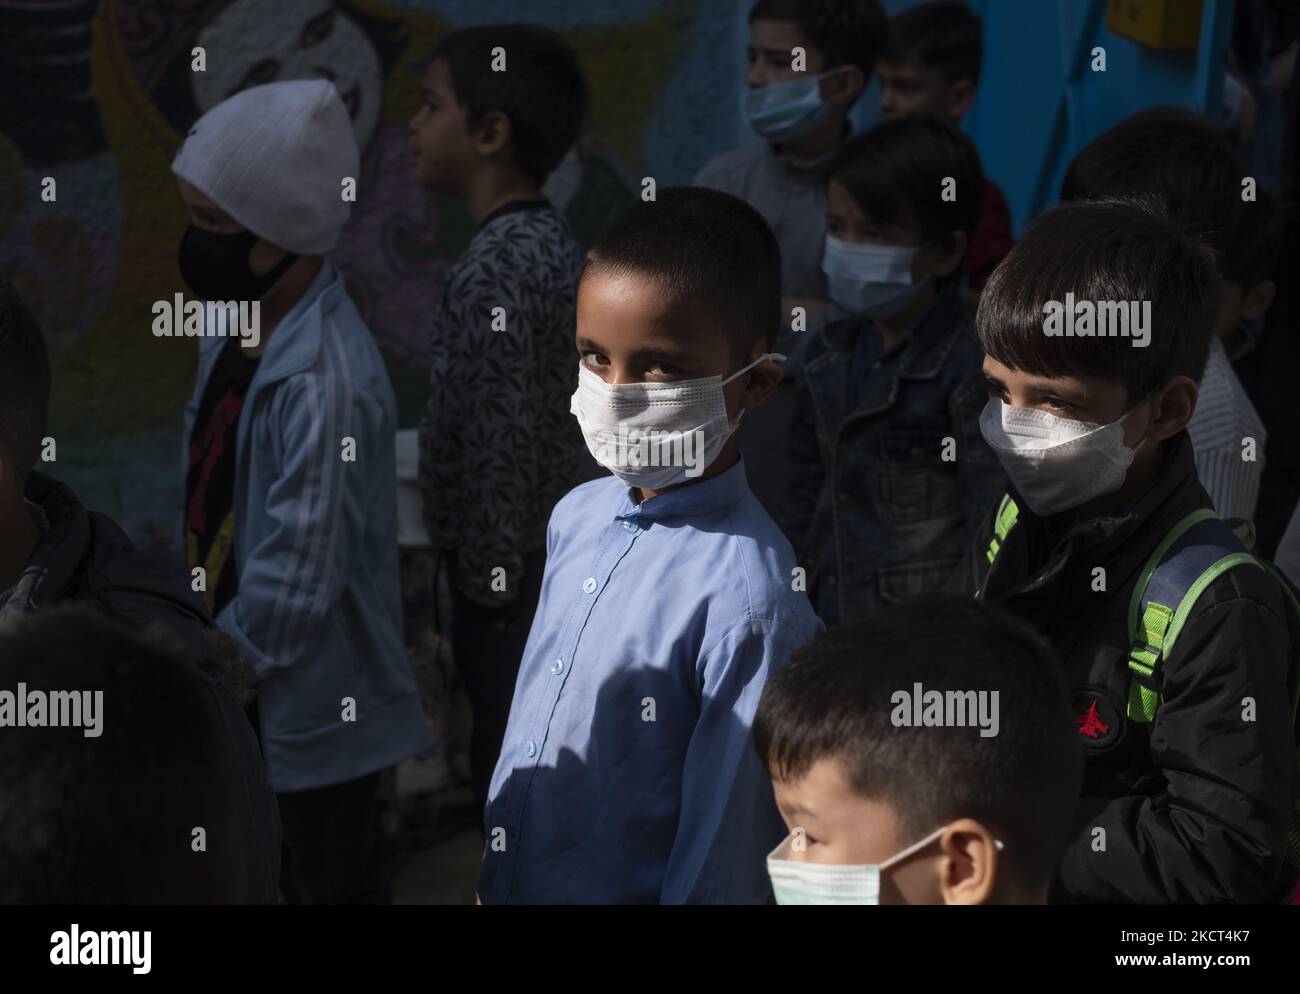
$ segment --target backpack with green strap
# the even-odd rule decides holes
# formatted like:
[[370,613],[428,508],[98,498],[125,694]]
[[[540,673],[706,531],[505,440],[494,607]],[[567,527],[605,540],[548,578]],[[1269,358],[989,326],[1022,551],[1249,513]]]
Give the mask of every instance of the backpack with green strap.
[[[1252,555],[1228,522],[1219,519],[1211,509],[1199,509],[1187,515],[1175,525],[1147,559],[1131,596],[1128,613],[1130,681],[1127,708],[1127,718],[1150,729],[1161,703],[1161,663],[1172,651],[1177,637],[1204,589],[1227,570],[1248,565],[1273,573],[1296,615],[1300,620],[1300,597],[1288,578],[1269,563]],[[1020,510],[1008,494],[999,504],[986,557],[991,565],[1016,522]],[[1287,838],[1287,863],[1300,869],[1300,798],[1295,800]],[[1287,680],[1297,740],[1300,744],[1300,670],[1293,666]],[[1300,779],[1300,748],[1296,751],[1297,775]]]

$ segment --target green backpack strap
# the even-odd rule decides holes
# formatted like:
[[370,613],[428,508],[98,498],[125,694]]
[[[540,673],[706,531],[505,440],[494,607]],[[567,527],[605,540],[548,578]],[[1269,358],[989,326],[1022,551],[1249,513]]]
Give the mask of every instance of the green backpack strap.
[[[1004,494],[998,506],[994,521],[994,532],[990,539],[986,553],[986,557],[991,567],[996,559],[1002,545],[1018,519],[1019,510],[1017,505],[1008,494]],[[976,588],[974,595],[975,600],[980,600],[980,589]]]
[[1241,539],[1246,551],[1254,553],[1257,537],[1254,521],[1246,518],[1230,517],[1222,519],[1227,526]]
[[1002,544],[1018,519],[1019,508],[1009,495],[1004,495],[1000,501],[994,523],[994,534],[991,538],[986,553],[986,557],[990,565],[994,562]]
[[1161,662],[1169,655],[1180,632],[1201,593],[1223,573],[1239,565],[1252,564],[1262,568],[1260,562],[1248,553],[1234,532],[1209,509],[1197,509],[1180,520],[1154,550],[1144,566],[1130,600],[1128,622],[1131,644],[1128,666],[1131,672],[1127,712],[1130,720],[1142,724],[1151,724],[1161,701]]
[[[1160,663],[1172,650],[1179,633],[1201,593],[1223,573],[1240,565],[1251,564],[1275,575],[1300,619],[1300,600],[1280,572],[1248,553],[1232,527],[1204,508],[1187,515],[1171,531],[1147,561],[1130,601],[1129,626],[1132,642],[1129,661],[1131,676],[1127,711],[1128,719],[1148,727],[1154,720],[1161,701]],[[1294,800],[1286,844],[1287,864],[1300,869],[1300,798]],[[1288,679],[1294,723],[1300,703],[1300,675],[1293,670]],[[1297,767],[1300,771],[1300,750],[1297,751]]]
[[[1161,662],[1172,650],[1177,638],[1201,593],[1227,570],[1250,563],[1275,575],[1300,620],[1300,598],[1280,571],[1251,555],[1235,532],[1244,522],[1226,523],[1208,509],[1198,509],[1180,520],[1151,554],[1141,572],[1129,603],[1128,622],[1131,644],[1128,664],[1131,674],[1127,712],[1130,720],[1149,727],[1161,702]],[[1019,509],[1009,495],[1004,495],[999,504],[986,556],[991,565],[1018,520]],[[1296,799],[1288,832],[1287,862],[1300,869],[1300,798]],[[1300,670],[1291,674],[1289,686],[1293,716],[1300,715]],[[1253,546],[1254,527],[1247,522],[1249,539]],[[1300,773],[1300,748],[1297,749],[1297,769]]]

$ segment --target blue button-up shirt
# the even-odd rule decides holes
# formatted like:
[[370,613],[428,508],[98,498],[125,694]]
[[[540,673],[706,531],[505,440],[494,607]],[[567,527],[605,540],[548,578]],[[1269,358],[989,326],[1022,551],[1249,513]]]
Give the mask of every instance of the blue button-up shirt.
[[794,651],[823,630],[795,576],[795,561],[788,542],[751,493],[741,463],[715,477],[637,503],[613,476],[579,486],[558,503],[549,522],[547,564],[540,600],[521,665],[503,747],[491,783],[486,814],[488,836],[477,890],[483,902],[622,903],[681,902],[764,902],[769,892],[764,858],[786,833],[774,803],[769,775],[750,742],[750,727],[763,687]]

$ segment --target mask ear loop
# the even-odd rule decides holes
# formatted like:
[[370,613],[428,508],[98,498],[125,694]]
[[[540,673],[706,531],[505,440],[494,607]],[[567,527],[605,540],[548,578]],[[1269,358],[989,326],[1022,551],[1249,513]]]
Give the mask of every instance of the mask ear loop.
[[877,865],[882,872],[920,851],[937,839],[941,837],[949,826],[945,825],[919,840],[893,856]]
[[[1118,424],[1122,426],[1132,414],[1140,407],[1151,399],[1149,395],[1140,400],[1123,415],[1113,423]],[[1131,450],[1134,456],[1150,438],[1144,434],[1137,444]]]
[[[878,865],[879,869],[883,871],[920,851],[940,837],[952,826],[945,825],[898,853]],[[1000,852],[1004,849],[1004,843],[999,840],[994,840],[996,849]]]
[[785,355],[777,353],[764,353],[749,364],[725,379],[721,381],[721,386],[725,386],[747,372],[765,361],[772,361],[776,363],[781,363],[785,361],[787,357]]
[[[763,362],[768,360],[778,363],[784,362],[787,356],[777,353],[764,353],[755,360],[721,382],[719,387],[724,387],[728,384]],[[738,426],[744,413],[743,408],[738,414],[734,422],[730,422],[733,426]]]

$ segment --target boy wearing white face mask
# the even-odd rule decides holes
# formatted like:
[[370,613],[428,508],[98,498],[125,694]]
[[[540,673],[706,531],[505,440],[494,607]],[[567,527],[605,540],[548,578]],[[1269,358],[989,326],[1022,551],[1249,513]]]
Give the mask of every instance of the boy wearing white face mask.
[[[961,259],[978,217],[982,184],[978,156],[969,138],[936,117],[883,123],[849,142],[830,165],[828,227],[824,262],[833,301],[852,317],[829,324],[810,345],[788,447],[788,482],[778,518],[809,573],[809,594],[821,618],[829,625],[867,618],[887,604],[943,587],[988,507],[1002,491],[1003,476],[977,428],[985,398],[980,351],[957,289]],[[946,178],[953,182],[954,200],[940,196]]]
[[[745,89],[740,98],[740,113],[749,129],[762,140],[714,156],[698,173],[692,184],[733,194],[754,207],[772,228],[781,249],[782,328],[788,327],[794,306],[803,307],[810,327],[823,317],[828,305],[825,277],[820,268],[825,232],[825,165],[850,133],[849,113],[865,90],[873,73],[876,53],[883,40],[886,18],[877,0],[758,0],[751,9]],[[785,368],[787,382],[779,386],[768,404],[749,420],[740,442],[755,471],[750,483],[769,511],[775,506],[784,477],[781,447],[789,427],[795,378],[807,332],[791,332],[781,336],[776,348],[791,357]]]
[[[990,278],[976,319],[991,396],[980,425],[1011,479],[1007,495],[984,523],[957,578],[961,592],[1007,608],[1034,624],[1055,646],[1072,690],[1072,711],[1087,763],[1082,797],[1053,896],[1071,902],[1277,903],[1292,893],[1297,873],[1286,864],[1288,823],[1295,795],[1293,701],[1300,623],[1278,580],[1248,556],[1214,514],[1197,476],[1187,432],[1209,350],[1218,288],[1213,253],[1173,224],[1155,200],[1102,200],[1065,205],[1039,218]],[[1079,302],[1145,301],[1151,304],[1145,346],[1119,334],[1068,337],[1045,333],[1045,312],[1069,293]]]
[[[769,767],[778,806],[791,834],[769,855],[768,866],[778,904],[1044,904],[1068,835],[1082,774],[1082,755],[1072,728],[1067,690],[1050,647],[1024,621],[963,599],[928,596],[891,609],[869,623],[838,628],[801,649],[765,689],[754,722],[754,744],[759,757]],[[933,701],[963,701],[963,710],[938,708]]]
[[766,678],[822,628],[798,583],[791,548],[748,488],[734,433],[743,415],[765,399],[782,375],[770,348],[779,324],[779,249],[761,216],[737,199],[708,189],[661,189],[655,202],[637,204],[605,231],[588,253],[576,303],[579,382],[571,407],[594,458],[614,474],[571,490],[550,516],[542,593],[519,673],[502,751],[491,784],[486,814],[487,842],[477,891],[483,903],[762,903],[769,895],[762,860],[783,835],[766,774],[747,744],[751,719]]

